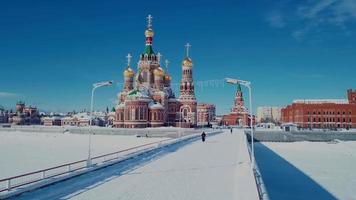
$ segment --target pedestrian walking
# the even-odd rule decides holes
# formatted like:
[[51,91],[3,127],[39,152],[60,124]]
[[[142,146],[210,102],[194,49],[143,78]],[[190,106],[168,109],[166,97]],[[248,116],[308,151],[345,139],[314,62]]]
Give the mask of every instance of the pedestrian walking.
[[203,131],[203,133],[201,135],[202,142],[205,142],[206,133]]
[[230,128],[230,132],[232,135],[233,130],[234,129]]

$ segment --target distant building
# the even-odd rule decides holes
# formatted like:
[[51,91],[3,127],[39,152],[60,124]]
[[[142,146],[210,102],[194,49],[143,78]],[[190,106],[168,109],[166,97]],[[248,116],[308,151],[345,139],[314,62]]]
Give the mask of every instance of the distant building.
[[204,126],[212,124],[210,123],[214,121],[215,121],[216,112],[215,105],[211,104],[201,103],[197,105],[197,116],[198,120],[197,122],[199,126]]
[[[244,105],[243,92],[242,94],[241,86],[242,85],[238,84],[233,107],[230,114],[224,115],[223,116],[221,120],[221,125],[225,125],[228,126],[232,125],[245,126],[249,126],[250,124],[250,117],[247,109]],[[252,116],[253,120],[253,124],[256,117]]]
[[0,106],[0,123],[8,123],[9,119],[9,112],[4,109],[4,108]]
[[51,116],[47,117],[43,117],[42,119],[44,127],[45,126],[60,126],[62,125],[62,121],[63,117],[61,116]]
[[281,108],[279,107],[275,107],[265,106],[263,107],[258,107],[257,110],[257,122],[260,123],[272,123],[279,124],[281,121]]
[[[91,117],[90,118],[90,113],[84,112],[80,112],[82,113],[77,113],[71,116],[68,116],[61,118],[61,125],[64,126],[76,126],[80,127],[89,126]],[[93,112],[92,125],[97,126],[106,126],[108,117],[107,113],[103,112]]]
[[322,100],[296,100],[290,105],[282,109],[282,123],[293,123],[302,128],[356,128],[356,91],[349,89],[347,92],[348,99],[344,99],[330,100],[326,99]]
[[36,107],[31,107],[33,106],[26,107],[24,102],[20,101],[16,103],[16,112],[9,115],[9,123],[11,123],[17,125],[32,125],[41,124],[41,119],[38,111]]

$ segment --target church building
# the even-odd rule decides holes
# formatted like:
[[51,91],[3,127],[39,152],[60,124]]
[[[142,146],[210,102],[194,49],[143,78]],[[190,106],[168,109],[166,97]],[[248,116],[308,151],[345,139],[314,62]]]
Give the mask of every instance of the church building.
[[186,46],[188,51],[182,62],[182,78],[180,82],[180,97],[176,97],[171,87],[171,83],[172,79],[168,72],[168,61],[165,62],[165,70],[161,65],[161,53],[156,53],[153,49],[153,42],[154,32],[152,26],[152,18],[149,14],[147,27],[145,31],[145,51],[140,55],[136,73],[131,65],[131,60],[132,56],[128,54],[127,59],[128,63],[123,73],[124,83],[122,90],[118,95],[118,104],[116,107],[114,126],[121,128],[134,128],[157,127],[166,126],[189,127],[195,127],[197,123],[197,103],[194,90],[193,71],[193,64],[192,60],[189,56],[189,42]]

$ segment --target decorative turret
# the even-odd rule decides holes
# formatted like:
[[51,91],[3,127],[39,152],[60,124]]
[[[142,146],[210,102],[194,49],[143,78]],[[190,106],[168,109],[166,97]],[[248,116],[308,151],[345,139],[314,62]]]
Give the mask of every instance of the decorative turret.
[[181,106],[180,104],[180,109],[179,118],[186,122],[192,126],[195,126],[197,123],[197,104],[194,89],[193,73],[192,68],[193,64],[191,59],[189,56],[189,49],[191,46],[188,42],[186,45],[186,57],[182,62],[182,77],[180,85],[180,95],[179,99]]
[[184,46],[186,46],[186,50],[187,54],[185,59],[183,60],[182,65],[182,77],[180,89],[181,94],[181,98],[195,99],[194,87],[193,76],[192,68],[193,64],[191,59],[189,56],[189,48],[192,46],[188,43]]
[[127,67],[124,71],[123,73],[124,77],[124,91],[129,91],[133,89],[133,81],[135,73],[134,72],[131,68],[130,66],[131,58],[132,58],[131,54],[128,54],[127,57]]

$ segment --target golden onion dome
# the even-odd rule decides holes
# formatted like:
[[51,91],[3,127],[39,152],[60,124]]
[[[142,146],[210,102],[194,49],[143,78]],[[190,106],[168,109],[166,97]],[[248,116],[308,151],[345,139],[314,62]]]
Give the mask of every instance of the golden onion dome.
[[129,77],[130,78],[134,77],[134,72],[129,66],[124,72],[124,74],[123,72],[124,77]]
[[145,32],[145,36],[148,37],[153,37],[154,35],[154,33],[152,29],[147,29]]
[[183,60],[182,65],[188,67],[192,67],[193,65],[192,60],[189,58],[187,57]]
[[162,68],[160,67],[159,67],[155,69],[153,73],[154,73],[155,76],[160,76],[160,77],[164,76],[164,72]]

